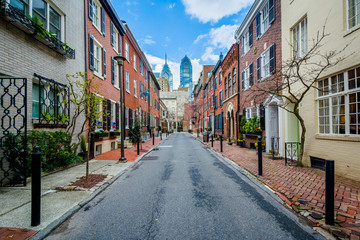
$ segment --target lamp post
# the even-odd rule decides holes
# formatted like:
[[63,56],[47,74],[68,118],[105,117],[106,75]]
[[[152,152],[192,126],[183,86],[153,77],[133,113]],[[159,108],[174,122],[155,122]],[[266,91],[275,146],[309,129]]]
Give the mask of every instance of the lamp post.
[[124,97],[123,90],[123,80],[122,67],[124,63],[125,57],[119,55],[114,57],[114,60],[116,60],[119,66],[120,78],[119,77],[120,87],[120,107],[121,111],[120,115],[121,123],[121,137],[120,135],[121,143],[121,155],[119,159],[119,161],[126,161],[126,159],[124,153],[124,137],[125,133],[124,116],[125,115],[124,108],[124,102],[123,95]]

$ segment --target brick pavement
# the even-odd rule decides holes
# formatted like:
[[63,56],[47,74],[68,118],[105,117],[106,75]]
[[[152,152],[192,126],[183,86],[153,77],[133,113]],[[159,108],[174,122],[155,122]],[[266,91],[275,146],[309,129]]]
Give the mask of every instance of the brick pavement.
[[[336,227],[326,226],[324,218],[318,221],[307,214],[314,212],[320,214],[324,217],[325,211],[325,172],[318,169],[285,166],[284,160],[273,160],[263,156],[263,176],[257,178],[276,192],[276,194],[296,212],[307,217],[314,226],[320,226],[326,230],[332,232],[335,236],[344,238],[359,239],[360,235],[360,182],[340,177],[336,177],[335,184],[335,205]],[[252,149],[242,148],[236,145],[228,145],[225,140],[223,143],[223,151],[221,154],[257,177],[258,171],[258,164],[257,151]],[[213,151],[220,152],[220,141],[214,141]],[[306,204],[301,204],[299,200],[305,200]],[[210,142],[206,144],[210,147]]]
[[17,228],[13,228],[1,227],[0,230],[0,240],[11,239],[18,239],[25,240],[29,239],[35,235],[38,231],[34,230],[22,229]]
[[[125,157],[128,161],[134,161],[148,151],[153,147],[160,143],[162,140],[158,139],[160,138],[155,138],[155,145],[152,145],[152,139],[151,139],[146,142],[141,144],[140,147],[140,155],[137,155],[137,150],[136,146],[129,149],[124,149],[124,153]],[[95,160],[119,160],[121,154],[120,152],[120,148],[113,150],[102,154],[95,157]]]

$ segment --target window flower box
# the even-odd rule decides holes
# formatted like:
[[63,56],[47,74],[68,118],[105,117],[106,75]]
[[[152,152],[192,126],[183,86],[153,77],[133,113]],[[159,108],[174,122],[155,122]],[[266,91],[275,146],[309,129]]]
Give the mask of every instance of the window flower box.
[[120,131],[111,131],[110,133],[110,137],[115,137],[120,136]]
[[106,131],[98,131],[100,132],[95,132],[95,139],[100,139],[105,138],[109,136],[109,133]]

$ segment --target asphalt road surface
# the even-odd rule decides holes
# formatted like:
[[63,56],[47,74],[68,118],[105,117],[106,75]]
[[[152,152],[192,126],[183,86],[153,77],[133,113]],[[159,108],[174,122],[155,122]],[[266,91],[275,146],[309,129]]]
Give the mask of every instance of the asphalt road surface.
[[217,239],[323,239],[320,235],[313,232],[311,228],[301,224],[295,215],[288,210],[272,197],[270,193],[259,187],[224,161],[219,159],[202,144],[188,134],[184,133],[175,133],[161,143],[158,150],[151,153],[115,182],[93,200],[56,229],[46,239]]

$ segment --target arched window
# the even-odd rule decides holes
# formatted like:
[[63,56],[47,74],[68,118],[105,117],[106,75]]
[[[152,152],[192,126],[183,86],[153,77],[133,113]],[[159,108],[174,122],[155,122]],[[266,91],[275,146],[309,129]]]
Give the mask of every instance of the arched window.
[[224,96],[226,100],[227,96],[227,79],[225,76],[224,82],[225,86],[224,84],[225,94],[224,95],[226,96]]
[[234,67],[233,72],[233,92],[236,93],[236,70]]
[[229,92],[228,90],[229,98],[232,94],[231,90],[232,84],[231,77],[231,73],[229,73],[228,78],[228,84]]

